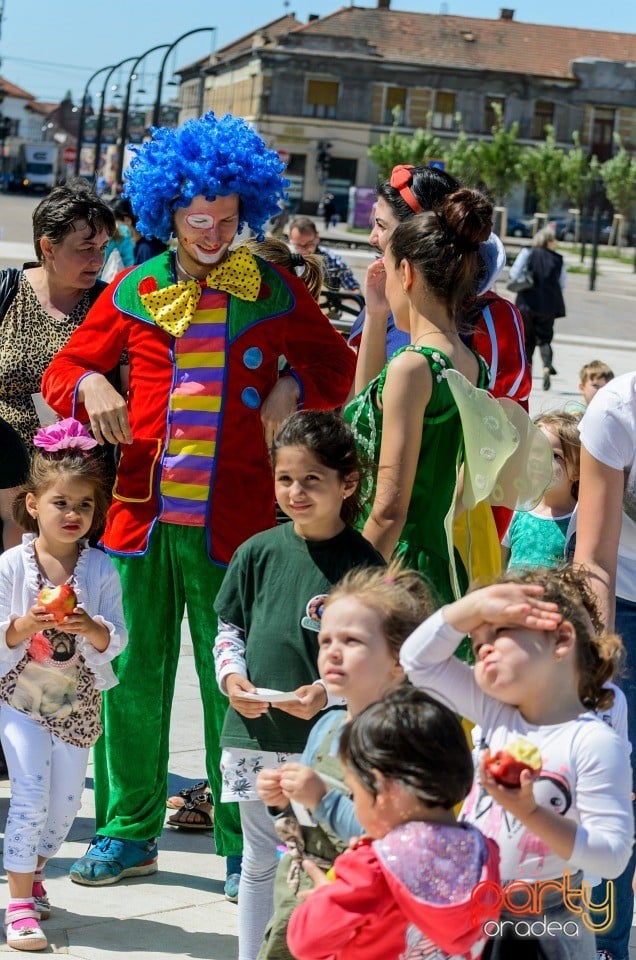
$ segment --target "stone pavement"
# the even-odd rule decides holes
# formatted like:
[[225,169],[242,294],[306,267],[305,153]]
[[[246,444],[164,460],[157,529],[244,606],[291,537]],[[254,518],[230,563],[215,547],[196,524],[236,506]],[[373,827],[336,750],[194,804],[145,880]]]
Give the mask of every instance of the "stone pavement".
[[[79,960],[108,960],[122,956],[135,960],[162,960],[175,957],[193,960],[230,960],[237,955],[237,907],[223,900],[224,861],[214,855],[210,832],[186,833],[166,828],[160,840],[159,873],[149,878],[130,879],[114,886],[93,889],[72,884],[67,875],[71,863],[85,852],[93,831],[92,765],[90,766],[83,805],[69,838],[47,870],[47,886],[53,905],[53,915],[44,925],[51,944],[48,951]],[[636,338],[631,339],[636,305],[636,279],[628,266],[601,263],[598,294],[586,293],[587,277],[575,274],[568,277],[568,304],[577,304],[567,322],[559,322],[554,346],[556,374],[550,392],[542,392],[539,357],[535,358],[535,375],[531,404],[532,415],[558,407],[577,396],[578,372],[583,363],[595,358],[604,359],[618,375],[636,368]],[[175,694],[171,740],[170,785],[171,793],[201,778],[204,770],[201,712],[191,644],[186,622],[182,634],[182,651]],[[0,242],[0,263],[21,261],[32,256],[30,245]],[[9,791],[6,781],[0,782],[0,824],[5,822]],[[350,256],[361,276],[372,252],[356,254]],[[577,310],[588,310],[587,335],[577,332]],[[5,877],[1,877],[0,907],[8,895]],[[630,958],[636,960],[636,937],[633,930]],[[14,953],[2,942],[0,952]],[[23,956],[35,957],[43,954],[22,952]]]

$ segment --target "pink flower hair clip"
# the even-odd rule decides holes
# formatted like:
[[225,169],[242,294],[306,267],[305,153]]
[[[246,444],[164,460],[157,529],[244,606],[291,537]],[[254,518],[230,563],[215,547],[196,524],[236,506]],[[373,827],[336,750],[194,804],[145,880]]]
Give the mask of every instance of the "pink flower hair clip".
[[42,428],[38,431],[33,440],[34,445],[48,453],[66,450],[74,449],[86,454],[97,445],[97,441],[89,434],[80,422],[73,418],[67,418]]

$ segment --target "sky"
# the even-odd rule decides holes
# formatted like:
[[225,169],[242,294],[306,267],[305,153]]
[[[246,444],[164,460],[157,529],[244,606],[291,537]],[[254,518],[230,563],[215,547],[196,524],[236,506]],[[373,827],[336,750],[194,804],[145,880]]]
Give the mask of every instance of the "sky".
[[[59,102],[70,88],[75,102],[79,102],[87,80],[99,67],[115,64],[128,57],[135,58],[158,44],[171,44],[183,33],[201,27],[216,27],[216,35],[204,32],[181,41],[168,59],[166,71],[191,62],[219,47],[284,14],[293,11],[303,23],[311,12],[323,16],[349,4],[346,0],[240,0],[233,2],[202,0],[107,0],[106,4],[82,0],[0,0],[5,12],[0,25],[0,74],[41,100]],[[544,0],[391,0],[392,9],[431,13],[445,12],[462,16],[498,18],[500,5],[515,8],[515,18],[520,21],[636,33],[636,3],[632,0],[612,0],[604,3],[597,0]],[[154,77],[155,88],[162,50],[144,59],[148,90]],[[132,62],[114,73],[111,82],[125,85]],[[356,5],[375,8],[378,0],[357,0]],[[105,71],[91,87],[91,91],[100,90],[106,75]],[[154,101],[154,94],[148,94],[148,102]]]

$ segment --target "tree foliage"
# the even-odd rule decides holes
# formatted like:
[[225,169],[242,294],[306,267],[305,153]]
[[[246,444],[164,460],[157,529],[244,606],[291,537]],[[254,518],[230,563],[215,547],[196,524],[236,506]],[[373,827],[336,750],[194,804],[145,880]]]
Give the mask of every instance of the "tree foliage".
[[378,166],[380,180],[388,179],[394,167],[399,164],[425,165],[432,158],[439,158],[443,155],[441,142],[437,136],[433,134],[430,127],[416,129],[412,135],[406,136],[398,131],[398,115],[395,111],[393,125],[389,133],[382,136],[379,142],[368,149],[369,158]]
[[545,140],[534,148],[524,150],[521,162],[521,168],[527,184],[537,195],[540,211],[547,214],[550,209],[552,200],[562,194],[564,190],[564,151],[557,147],[552,124],[545,126]]
[[636,157],[629,155],[622,144],[620,137],[615,137],[619,150],[600,166],[600,174],[604,182],[606,194],[615,211],[628,219],[636,203]]
[[582,210],[590,193],[594,179],[598,172],[598,159],[594,156],[590,158],[589,154],[581,147],[579,131],[575,131],[572,136],[574,147],[564,153],[563,158],[563,189],[572,206]]
[[496,204],[500,206],[504,205],[512,189],[521,179],[520,163],[522,152],[518,139],[519,124],[515,121],[507,130],[504,124],[501,105],[494,101],[491,106],[496,118],[491,130],[492,140],[480,140],[476,142],[475,150],[476,168],[479,179],[491,193]]

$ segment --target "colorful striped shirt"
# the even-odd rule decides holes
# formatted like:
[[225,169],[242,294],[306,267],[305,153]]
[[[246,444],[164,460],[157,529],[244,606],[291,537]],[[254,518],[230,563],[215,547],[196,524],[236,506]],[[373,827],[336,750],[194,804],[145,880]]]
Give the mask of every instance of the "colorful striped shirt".
[[159,520],[163,522],[204,527],[215,460],[217,434],[221,413],[226,360],[226,327],[228,294],[204,287],[197,310],[187,331],[174,342],[175,379],[168,410],[167,443],[162,463],[160,482],[162,504]]

